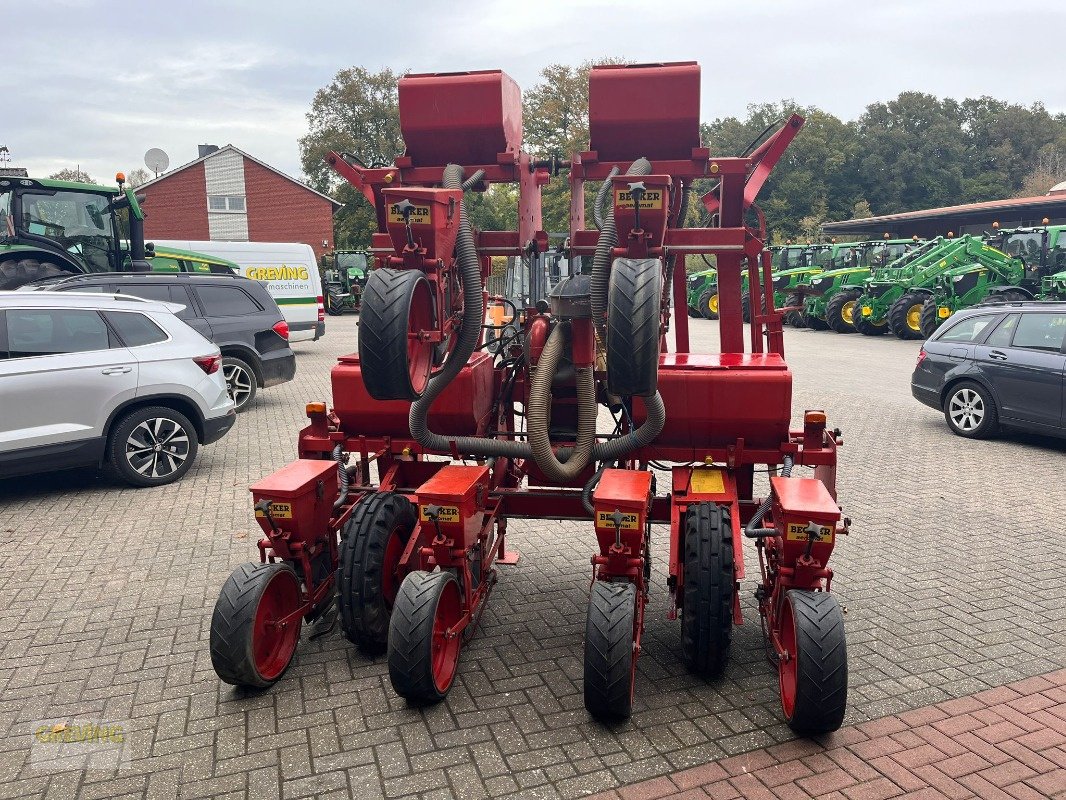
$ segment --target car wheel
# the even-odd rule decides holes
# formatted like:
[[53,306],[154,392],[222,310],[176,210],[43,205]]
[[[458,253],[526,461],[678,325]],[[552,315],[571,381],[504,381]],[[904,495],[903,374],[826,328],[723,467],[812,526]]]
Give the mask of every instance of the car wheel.
[[969,381],[963,381],[951,387],[945,397],[943,409],[948,426],[958,435],[968,438],[986,438],[994,434],[998,428],[998,412],[989,391],[979,384]]
[[132,411],[119,419],[112,429],[107,448],[110,467],[125,482],[137,487],[147,487],[165,485],[180,479],[192,467],[198,448],[197,432],[188,417],[173,409],[160,406],[153,406]]
[[236,411],[240,413],[246,409],[255,397],[257,392],[257,382],[255,374],[250,365],[242,359],[231,356],[223,356],[222,368],[229,395],[234,402]]

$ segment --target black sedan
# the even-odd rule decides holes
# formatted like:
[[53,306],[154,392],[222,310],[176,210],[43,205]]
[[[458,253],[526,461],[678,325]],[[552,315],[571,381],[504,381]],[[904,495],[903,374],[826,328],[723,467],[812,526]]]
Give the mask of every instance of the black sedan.
[[1004,427],[1066,438],[1066,303],[1029,302],[980,306],[957,313],[923,345],[912,378],[912,395],[924,404],[942,411],[951,430],[960,436],[985,439]]

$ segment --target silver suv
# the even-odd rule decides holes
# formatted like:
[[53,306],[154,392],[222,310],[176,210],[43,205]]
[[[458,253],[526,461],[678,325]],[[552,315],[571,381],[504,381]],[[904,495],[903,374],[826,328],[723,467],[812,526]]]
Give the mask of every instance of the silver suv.
[[235,413],[222,372],[220,350],[175,316],[181,305],[139,299],[130,295],[0,292],[0,477],[90,465],[107,466],[124,481],[135,486],[158,486],[178,480],[191,468],[199,446],[219,440],[234,425]]

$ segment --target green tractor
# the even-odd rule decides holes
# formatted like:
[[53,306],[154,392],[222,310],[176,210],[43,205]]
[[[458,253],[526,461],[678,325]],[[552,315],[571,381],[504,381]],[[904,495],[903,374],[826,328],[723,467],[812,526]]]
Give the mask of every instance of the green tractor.
[[809,282],[798,287],[803,298],[805,319],[808,327],[819,330],[829,329],[839,333],[854,333],[853,314],[856,302],[863,292],[863,283],[870,277],[872,270],[881,268],[902,255],[916,243],[910,239],[892,240],[878,240],[855,243],[840,251],[830,262],[830,269],[810,277]]
[[[783,322],[796,328],[806,327],[806,321],[802,312],[803,302],[802,288],[810,283],[812,277],[823,272],[833,255],[832,251],[833,245],[790,245],[785,246],[776,254],[772,263],[772,274],[775,308],[783,308],[790,307],[796,309],[785,313]],[[747,283],[745,279],[744,288],[744,297],[745,321],[749,320],[747,296]]]
[[[151,266],[146,258],[143,225],[144,215],[133,190],[123,186],[124,178],[120,173],[117,187],[53,180],[39,180],[21,177],[0,177],[0,289],[12,289],[40,279],[71,274],[112,271],[151,271]],[[120,214],[128,211],[129,246],[120,237]]]
[[925,300],[920,314],[920,333],[927,338],[956,311],[984,302],[1011,302],[1032,299],[1060,299],[1055,296],[1055,285],[1063,286],[1066,266],[1066,225],[1048,226],[1021,228],[1001,232],[987,240],[988,250],[972,263],[953,268],[940,275],[932,292]]
[[936,237],[924,243],[882,269],[875,270],[863,285],[863,293],[856,302],[857,313],[853,314],[853,323],[857,331],[868,336],[882,335],[890,331],[905,339],[921,339],[920,320],[922,306],[935,285],[938,276],[957,266],[971,263],[990,249],[979,235],[968,234],[957,238]]
[[368,279],[370,270],[370,262],[366,250],[335,250],[331,264],[325,266],[321,273],[326,296],[326,309],[329,314],[339,316],[349,309],[359,311],[362,293]]
[[706,319],[718,319],[717,271],[714,267],[687,275],[687,303],[689,316],[700,316]]

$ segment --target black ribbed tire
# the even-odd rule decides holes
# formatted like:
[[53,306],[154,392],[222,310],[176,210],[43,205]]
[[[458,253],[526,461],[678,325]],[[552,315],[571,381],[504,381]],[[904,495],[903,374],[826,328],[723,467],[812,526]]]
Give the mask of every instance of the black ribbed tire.
[[359,321],[358,347],[362,379],[369,394],[377,400],[416,400],[424,390],[432,363],[433,344],[427,343],[429,358],[420,358],[415,377],[409,364],[408,337],[412,314],[426,315],[424,305],[427,296],[432,299],[428,281],[420,271],[382,268],[371,273],[364,292]]
[[942,321],[939,316],[938,308],[938,304],[935,297],[929,296],[925,301],[922,308],[920,320],[920,325],[922,337],[927,339],[933,335],[939,327]]
[[743,293],[741,297],[741,309],[742,319],[744,323],[751,323],[751,316],[750,299],[747,293]]
[[702,318],[710,320],[717,320],[719,316],[717,312],[713,311],[710,306],[712,298],[717,297],[717,292],[708,291],[702,294],[699,299],[698,313]]
[[829,328],[838,333],[856,333],[854,324],[845,317],[846,306],[851,303],[852,312],[855,308],[855,302],[861,294],[861,290],[855,289],[838,291],[827,303],[826,310],[826,321]]
[[[799,329],[808,327],[808,320],[805,314],[801,311],[789,311],[784,316],[783,323]],[[784,307],[797,306],[802,307],[804,304],[802,296],[797,293],[794,293],[787,296],[784,303]]]
[[326,299],[326,309],[329,314],[333,316],[339,316],[343,314],[344,308],[343,304],[328,293]]
[[864,297],[860,296],[856,302],[853,318],[853,324],[856,331],[863,335],[870,336],[879,336],[883,335],[889,331],[887,320],[883,320],[878,324],[871,322],[869,318],[862,316],[861,308]]
[[[819,735],[837,730],[842,724],[847,704],[848,670],[843,616],[835,597],[825,592],[789,590],[782,612],[782,644],[792,652],[790,630],[794,633],[794,678],[787,678],[789,667],[783,663],[781,667],[782,704],[787,724],[800,735]],[[786,683],[792,684],[794,701],[790,704],[786,699]]]
[[584,704],[589,713],[598,720],[619,720],[631,717],[634,679],[633,648],[637,594],[635,584],[594,581],[588,602],[584,656]]
[[[890,308],[887,317],[890,329],[895,336],[903,340],[915,340],[923,338],[920,329],[920,321],[921,309],[929,295],[925,292],[905,292]],[[912,317],[912,313],[917,306],[918,310]]]
[[399,695],[415,703],[435,703],[443,699],[452,685],[456,672],[462,637],[456,637],[447,641],[448,654],[441,658],[435,651],[434,629],[439,616],[448,628],[458,622],[462,614],[458,582],[451,572],[435,572],[415,571],[408,574],[401,585],[389,624],[388,647],[388,664],[391,683]]
[[609,281],[606,354],[608,391],[612,394],[623,397],[636,396],[647,397],[656,393],[660,338],[659,333],[663,278],[661,262],[657,259],[635,259],[619,258],[613,263]]
[[735,570],[730,509],[711,503],[699,503],[689,506],[685,516],[684,565],[684,586],[682,602],[682,661],[691,672],[706,678],[720,675],[725,665],[732,636]]
[[388,640],[389,624],[399,582],[394,575],[396,564],[417,522],[415,506],[403,495],[383,492],[374,494],[360,502],[343,530],[338,569],[338,602],[342,629],[346,638],[368,654],[378,654],[385,650]]
[[25,259],[8,259],[0,262],[0,290],[12,290],[38,279],[49,277],[74,274],[68,270],[64,270],[54,263],[27,258]]
[[[281,678],[290,665],[299,637],[302,619],[297,617],[290,627],[281,631],[267,627],[257,632],[255,623],[260,606],[265,600],[275,606],[273,616],[284,616],[287,609],[295,612],[300,598],[299,580],[291,566],[280,563],[247,563],[237,567],[224,584],[213,611],[210,630],[210,654],[213,668],[220,679],[227,684],[259,689],[268,687]],[[254,639],[258,635],[272,637],[267,647]],[[288,601],[278,605],[278,598],[283,596]]]

